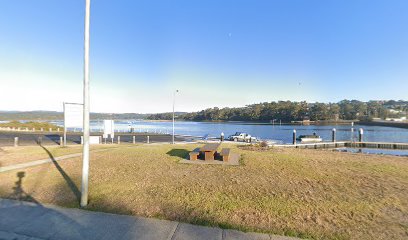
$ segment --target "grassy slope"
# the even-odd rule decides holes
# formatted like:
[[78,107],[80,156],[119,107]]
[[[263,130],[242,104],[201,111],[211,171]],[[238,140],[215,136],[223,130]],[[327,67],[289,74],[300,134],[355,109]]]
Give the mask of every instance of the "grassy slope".
[[[198,145],[177,145],[175,151],[172,145],[147,146],[140,145],[132,148],[122,148],[93,154],[91,159],[90,200],[89,209],[96,210],[169,219],[201,224],[322,239],[405,239],[408,233],[408,158],[385,156],[370,156],[311,150],[285,150],[277,149],[265,152],[250,151],[233,148],[242,154],[242,166],[209,166],[181,164],[177,163],[188,151],[194,149]],[[78,200],[74,193],[79,193],[81,162],[78,158],[59,162],[60,171],[54,164],[43,165],[24,170],[25,174],[21,188],[25,193],[16,192],[17,171],[0,174],[0,196],[26,199],[72,207],[77,207]],[[71,179],[67,179],[61,171],[67,174]]]

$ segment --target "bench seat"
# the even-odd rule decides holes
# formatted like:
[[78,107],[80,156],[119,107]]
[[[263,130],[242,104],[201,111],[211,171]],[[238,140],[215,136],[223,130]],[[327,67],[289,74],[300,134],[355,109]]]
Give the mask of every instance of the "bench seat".
[[229,161],[230,155],[231,155],[231,151],[230,148],[223,148],[221,151],[220,155],[221,155],[223,161]]
[[200,152],[192,151],[194,152],[190,152],[189,155],[189,159],[193,161],[196,160],[197,160],[199,153]]

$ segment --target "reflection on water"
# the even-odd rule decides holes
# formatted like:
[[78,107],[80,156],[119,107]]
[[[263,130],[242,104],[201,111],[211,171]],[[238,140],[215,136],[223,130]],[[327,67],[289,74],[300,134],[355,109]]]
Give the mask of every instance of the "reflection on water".
[[[291,143],[293,129],[296,129],[298,135],[306,135],[315,132],[322,137],[324,141],[331,141],[331,132],[334,127],[337,130],[336,137],[338,141],[342,141],[357,140],[359,127],[364,129],[364,141],[387,142],[408,142],[408,129],[395,128],[391,127],[371,126],[354,126],[354,131],[351,131],[351,125],[330,125],[318,126],[312,125],[308,126],[292,125],[277,125],[253,124],[242,122],[196,122],[181,121],[176,122],[175,129],[176,134],[199,136],[209,135],[211,137],[219,137],[221,132],[228,136],[237,132],[245,132],[261,139],[265,139],[276,140],[280,142],[287,143]],[[168,133],[172,133],[172,122],[146,121],[115,121],[115,128],[120,131],[129,131],[131,127],[136,132],[145,132]],[[91,131],[101,131],[103,127],[103,121],[91,121]],[[62,126],[63,121],[53,121],[52,123]]]

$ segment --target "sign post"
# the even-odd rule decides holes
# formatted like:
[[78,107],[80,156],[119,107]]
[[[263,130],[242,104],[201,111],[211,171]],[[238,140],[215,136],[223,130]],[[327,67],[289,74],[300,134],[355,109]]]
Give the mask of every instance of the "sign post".
[[106,139],[109,135],[113,140],[114,136],[114,120],[104,120],[104,128],[103,137]]
[[83,129],[83,104],[79,103],[69,103],[65,102],[63,103],[64,117],[64,144],[62,145],[66,146],[67,130],[70,126],[75,128],[79,127]]

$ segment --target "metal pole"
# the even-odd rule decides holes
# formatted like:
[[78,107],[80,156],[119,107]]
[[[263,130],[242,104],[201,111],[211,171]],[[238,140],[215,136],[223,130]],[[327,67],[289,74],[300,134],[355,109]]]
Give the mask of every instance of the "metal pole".
[[175,98],[176,94],[178,91],[177,89],[174,93],[173,100],[173,117],[172,115],[173,120],[172,123],[173,121],[172,126],[172,144],[175,144]]
[[84,44],[84,72],[83,101],[83,137],[84,141],[83,150],[83,163],[82,174],[81,197],[81,201],[80,203],[81,207],[86,207],[88,202],[88,188],[89,166],[89,135],[90,137],[89,114],[90,110],[89,105],[90,101],[89,90],[89,52],[90,38],[89,34],[90,20],[90,0],[85,0],[85,21]]
[[294,128],[293,133],[293,137],[292,141],[293,145],[296,145],[296,131]]

